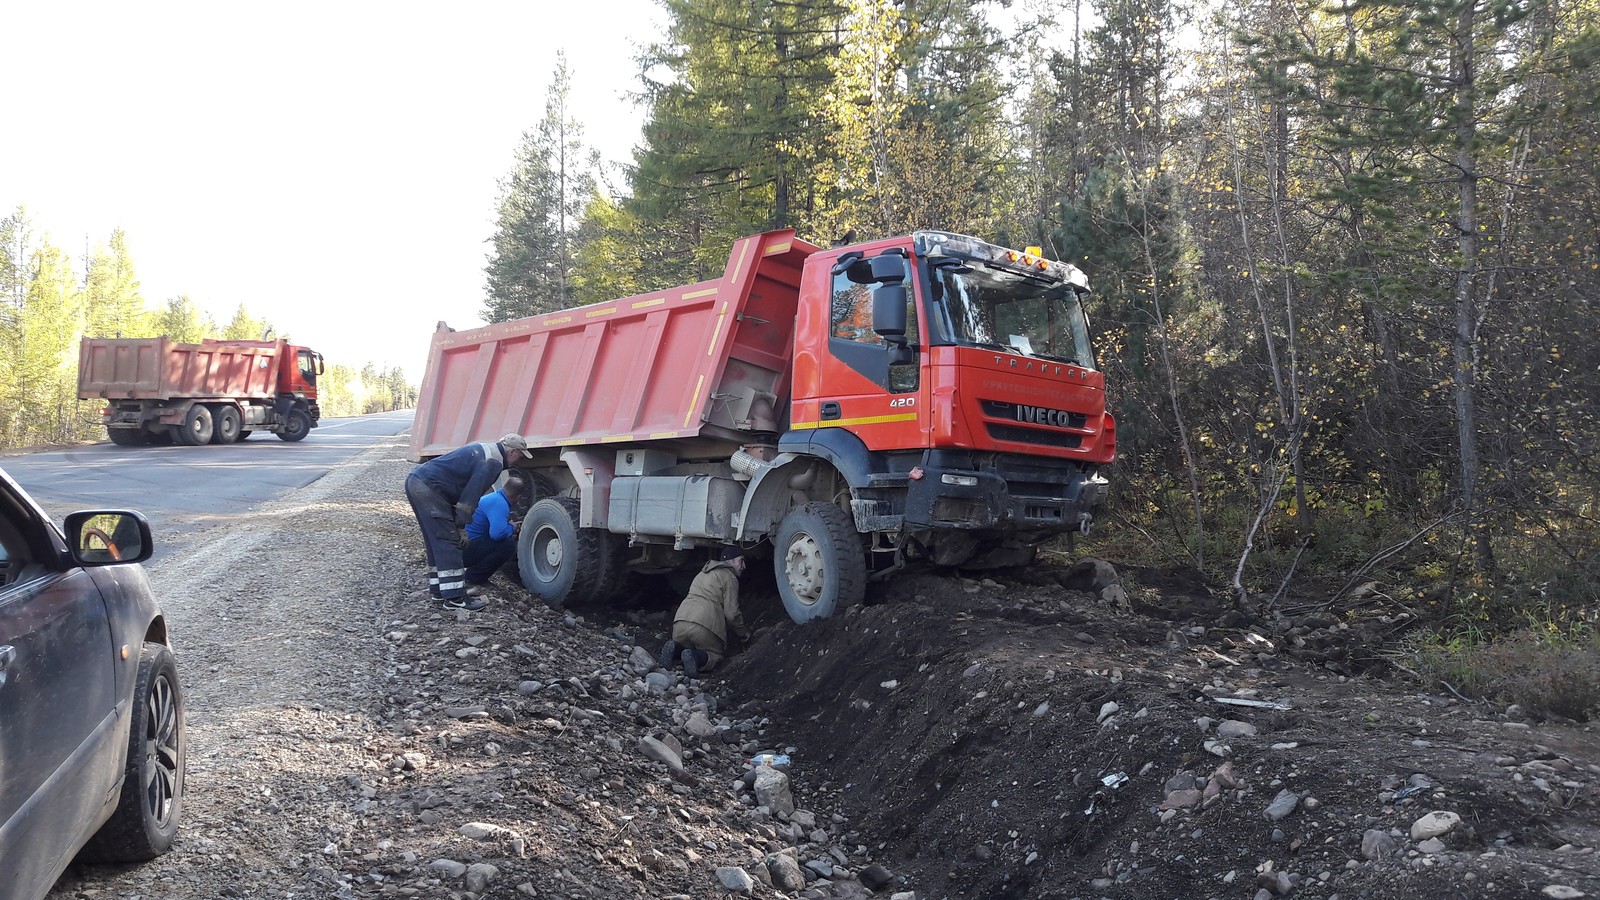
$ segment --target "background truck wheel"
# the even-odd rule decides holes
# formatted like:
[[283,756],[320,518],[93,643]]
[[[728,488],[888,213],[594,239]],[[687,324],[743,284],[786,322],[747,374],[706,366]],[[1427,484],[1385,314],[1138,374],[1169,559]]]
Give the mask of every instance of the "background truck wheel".
[[183,791],[186,750],[184,705],[173,655],[164,644],[144,643],[134,693],[123,786],[115,812],[84,848],[81,859],[100,862],[136,862],[148,860],[167,852],[176,836]]
[[276,434],[279,438],[287,442],[298,442],[305,438],[311,427],[311,422],[308,414],[301,410],[291,410],[285,418],[284,428]]
[[523,584],[530,592],[553,608],[559,609],[569,603],[583,603],[594,599],[604,579],[606,556],[600,545],[601,531],[597,529],[579,528],[580,500],[569,497],[551,497],[533,504],[523,522],[518,544],[518,560]]
[[200,446],[210,442],[214,432],[213,416],[208,408],[200,404],[194,404],[188,411],[182,424],[176,427],[174,437],[185,446]]
[[786,611],[797,624],[827,618],[837,611],[859,602],[864,596],[866,580],[865,560],[860,539],[847,515],[838,507],[826,502],[812,502],[792,509],[781,522],[774,540],[774,563],[777,586]]
[[141,446],[148,443],[147,433],[143,429],[129,428],[107,428],[109,440],[114,444],[120,446]]
[[248,429],[241,429],[238,436],[238,441],[244,441],[252,434],[252,430]]
[[213,414],[214,426],[212,442],[218,444],[231,444],[239,440],[241,429],[241,417],[238,410],[230,405],[223,404],[216,407]]

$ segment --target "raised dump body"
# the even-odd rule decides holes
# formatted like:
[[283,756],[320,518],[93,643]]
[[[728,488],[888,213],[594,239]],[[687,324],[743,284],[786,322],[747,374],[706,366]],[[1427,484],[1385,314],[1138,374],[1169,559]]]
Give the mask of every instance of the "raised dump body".
[[537,496],[519,531],[519,567],[527,588],[552,605],[604,596],[626,583],[623,574],[696,569],[711,550],[734,543],[772,561],[781,598],[796,622],[825,617],[861,599],[868,581],[920,564],[973,567],[1022,564],[1055,534],[1087,529],[1106,482],[1098,470],[1115,457],[1115,432],[1081,300],[1088,282],[1076,268],[960,235],[925,232],[823,250],[781,230],[739,239],[717,280],[467,330],[435,332],[412,435],[410,458],[419,461],[512,432],[526,437]]
[[802,262],[817,248],[784,231],[744,238],[736,244],[720,279],[463,331],[438,330],[434,335],[411,442],[412,460],[434,457],[474,440],[491,440],[507,433],[522,433],[535,451],[590,444],[658,444],[686,456],[728,455],[757,432],[774,437],[786,428],[791,348]]
[[207,340],[197,343],[178,342],[165,337],[126,339],[83,338],[80,344],[78,399],[107,401],[101,417],[112,442],[125,446],[171,442],[186,444],[231,443],[248,437],[253,430],[269,430],[290,443],[303,439],[320,419],[315,378],[324,370],[320,354],[282,341]]

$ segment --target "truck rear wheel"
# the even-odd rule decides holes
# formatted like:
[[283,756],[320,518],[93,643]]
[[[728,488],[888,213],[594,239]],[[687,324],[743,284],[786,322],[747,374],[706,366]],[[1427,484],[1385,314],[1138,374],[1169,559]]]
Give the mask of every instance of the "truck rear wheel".
[[212,415],[209,409],[203,405],[197,403],[190,407],[184,418],[183,422],[174,433],[175,438],[185,445],[192,446],[200,446],[210,442],[214,432],[214,424]]
[[553,608],[559,609],[569,603],[583,603],[594,599],[605,581],[606,555],[600,544],[601,536],[610,537],[609,533],[594,529],[578,527],[581,506],[579,499],[568,497],[551,497],[535,503],[524,518],[518,544],[518,561],[524,587]]
[[232,444],[239,440],[241,432],[241,417],[239,411],[231,405],[222,404],[217,406],[213,416],[214,422],[213,443],[222,444]]
[[291,410],[285,417],[284,427],[276,435],[285,442],[297,442],[303,440],[309,432],[311,425],[311,421],[307,413],[301,410]]
[[828,618],[838,611],[860,602],[865,593],[866,566],[860,538],[846,513],[835,505],[825,502],[810,502],[789,511],[780,524],[773,543],[775,575],[781,599],[792,620],[799,623]]

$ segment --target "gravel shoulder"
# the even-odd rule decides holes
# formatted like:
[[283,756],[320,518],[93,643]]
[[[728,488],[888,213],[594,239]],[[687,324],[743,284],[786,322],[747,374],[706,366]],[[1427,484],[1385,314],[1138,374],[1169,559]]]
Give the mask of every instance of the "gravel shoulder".
[[[150,573],[171,621],[188,702],[190,753],[184,820],[174,852],[143,867],[71,867],[51,898],[386,897],[702,898],[738,893],[782,898],[1099,897],[1600,897],[1594,784],[1600,780],[1600,744],[1591,728],[1509,721],[1503,711],[1403,689],[1349,670],[1332,650],[1341,623],[1217,624],[1215,613],[1127,578],[1117,591],[1087,593],[1051,566],[984,579],[916,575],[890,583],[871,604],[802,629],[786,622],[768,584],[748,583],[746,617],[761,628],[750,647],[703,681],[655,671],[652,661],[673,597],[644,582],[623,603],[556,613],[499,580],[484,613],[446,613],[426,600],[420,539],[403,495],[403,438],[373,448],[242,525],[195,534]],[[1437,810],[1459,820],[1430,839],[1415,824]],[[750,768],[760,751],[788,754],[790,766]],[[1231,705],[1218,699],[1290,702],[1288,709]]]

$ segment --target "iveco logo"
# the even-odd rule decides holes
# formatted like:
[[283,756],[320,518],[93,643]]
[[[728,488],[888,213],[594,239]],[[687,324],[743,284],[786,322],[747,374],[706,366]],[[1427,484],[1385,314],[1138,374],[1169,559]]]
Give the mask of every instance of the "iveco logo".
[[1015,408],[1016,420],[1024,423],[1065,428],[1071,427],[1071,414],[1065,411],[1041,407],[1017,404]]

